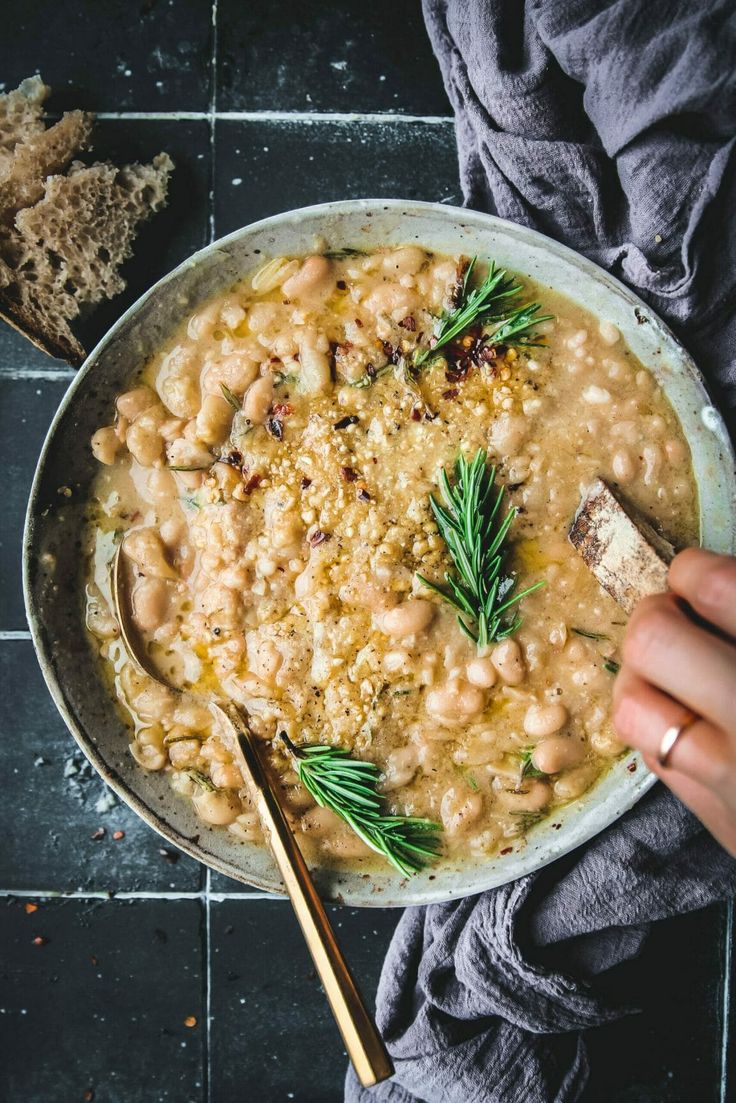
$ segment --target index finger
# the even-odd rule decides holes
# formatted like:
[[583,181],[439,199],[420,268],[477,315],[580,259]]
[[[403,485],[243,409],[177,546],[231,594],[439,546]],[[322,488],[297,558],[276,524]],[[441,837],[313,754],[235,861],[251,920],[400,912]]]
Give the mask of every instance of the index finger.
[[736,638],[736,559],[697,548],[689,548],[679,553],[669,567],[668,581],[672,590],[687,601],[693,610],[706,620],[729,635]]

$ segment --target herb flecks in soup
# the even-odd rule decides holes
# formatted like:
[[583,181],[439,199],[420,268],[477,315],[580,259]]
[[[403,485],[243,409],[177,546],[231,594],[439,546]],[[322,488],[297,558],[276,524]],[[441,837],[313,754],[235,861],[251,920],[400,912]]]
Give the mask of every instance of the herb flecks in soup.
[[[115,423],[97,431],[92,446],[102,466],[93,492],[87,619],[117,697],[130,716],[135,761],[148,770],[165,770],[202,819],[245,840],[259,839],[259,825],[224,737],[201,700],[158,686],[126,660],[109,607],[108,563],[119,539],[130,565],[134,622],[166,679],[185,690],[232,699],[244,706],[275,775],[301,844],[312,859],[364,861],[371,851],[332,810],[317,805],[278,732],[297,744],[325,744],[377,765],[383,812],[441,822],[445,852],[452,857],[491,854],[519,845],[530,825],[587,791],[622,750],[610,725],[610,699],[625,619],[567,542],[566,533],[584,487],[599,475],[616,486],[676,544],[696,542],[696,498],[688,448],[674,414],[653,377],[626,348],[617,330],[547,289],[526,287],[486,315],[479,311],[448,337],[452,317],[485,282],[464,260],[409,247],[272,260],[250,279],[198,310],[117,399]],[[501,543],[494,609],[481,631],[480,603],[459,609],[463,572],[438,513],[445,471],[451,492],[480,452],[483,476],[505,492],[497,523],[514,511]],[[485,541],[476,542],[484,571],[490,562]]]

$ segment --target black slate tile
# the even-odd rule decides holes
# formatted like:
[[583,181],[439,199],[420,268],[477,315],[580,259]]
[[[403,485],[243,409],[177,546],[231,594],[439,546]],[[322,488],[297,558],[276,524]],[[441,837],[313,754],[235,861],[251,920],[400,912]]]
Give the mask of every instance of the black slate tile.
[[[116,164],[149,161],[160,152],[168,152],[175,166],[170,178],[167,206],[141,227],[133,246],[133,256],[120,268],[127,285],[122,293],[99,304],[91,311],[87,308],[72,326],[88,352],[128,307],[155,282],[207,243],[209,235],[210,141],[208,122],[199,120],[100,120],[94,130],[94,148],[86,158],[88,162],[111,159]],[[65,365],[46,356],[4,323],[0,322],[0,379],[21,369],[48,371]]]
[[[0,642],[0,684],[13,690],[0,695],[0,776],[6,779],[9,798],[0,802],[0,890],[93,891],[199,891],[200,865],[169,846],[108,789],[81,753],[58,714],[44,684],[29,640],[7,640]],[[112,836],[115,831],[124,831],[124,837],[115,841]],[[102,827],[105,833],[100,839],[91,838]]]
[[640,1006],[642,1013],[585,1034],[593,1073],[582,1103],[721,1103],[721,1058],[723,993],[722,968],[726,906],[716,906],[655,925],[641,957],[620,970],[615,986],[621,999]]
[[142,226],[134,247],[133,257],[120,269],[127,283],[126,289],[113,299],[98,305],[87,322],[74,326],[88,351],[126,309],[156,281],[207,243],[209,232],[210,144],[208,124],[204,121],[178,120],[102,120],[96,126],[93,158],[99,160],[109,159],[118,164],[134,161],[148,161],[160,152],[168,152],[175,166],[170,178],[167,206]]
[[250,893],[256,893],[260,894],[261,890],[245,883],[226,876],[216,871],[212,870],[210,873],[210,891],[217,894]]
[[[78,1103],[93,1099],[95,1103],[198,1103],[203,1100],[205,1027],[201,906],[199,901],[92,902],[79,900],[40,900],[37,912],[27,913],[28,900],[11,899],[0,902],[0,940],[4,951],[0,970],[2,993],[3,1058],[0,1064],[0,1097],[8,1103]],[[184,1025],[189,1015],[196,1020],[195,1026]]]
[[0,602],[0,630],[18,630],[26,627],[21,580],[21,539],[27,501],[36,464],[47,429],[70,381],[62,376],[57,380],[18,380],[0,379],[0,429],[1,453],[4,477],[4,517],[0,532],[0,592],[3,596]]
[[112,112],[127,111],[206,110],[209,103],[212,48],[211,4],[200,0],[97,0],[91,3],[60,3],[56,0],[3,0],[3,26],[11,32],[0,36],[0,69],[5,91],[15,87],[22,79],[38,72],[54,91],[48,107],[53,111],[78,108]]
[[425,115],[450,114],[450,108],[426,32],[419,0],[375,0],[370,5],[357,0],[344,0],[339,4],[326,4],[318,0],[283,0],[277,5],[262,2],[245,4],[237,0],[218,0],[218,27],[217,104],[219,110],[263,110],[361,112],[400,112]]
[[30,341],[9,325],[0,319],[0,387],[4,378],[15,377],[21,372],[32,372],[45,374],[66,370],[68,366],[63,362],[53,359],[34,346]]
[[[229,901],[212,904],[211,939],[213,950],[212,983],[212,1097],[219,1103],[239,1103],[247,1097],[247,1085],[260,1103],[292,1100],[296,1103],[340,1103],[346,1063],[343,1045],[322,992],[290,905],[284,901]],[[338,937],[363,994],[372,1006],[383,956],[400,914],[394,910],[328,909]]]
[[379,123],[341,122],[219,122],[216,129],[216,230],[218,237],[257,219],[295,207],[332,200],[365,197],[388,197],[461,203],[457,159],[452,123],[387,122]]

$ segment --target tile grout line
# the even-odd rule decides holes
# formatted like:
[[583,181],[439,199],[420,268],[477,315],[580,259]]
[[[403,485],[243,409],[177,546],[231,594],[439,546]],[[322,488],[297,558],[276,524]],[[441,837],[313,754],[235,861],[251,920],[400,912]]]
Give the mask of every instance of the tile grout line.
[[371,125],[402,123],[422,123],[430,125],[440,125],[454,123],[453,115],[414,115],[398,113],[362,112],[314,112],[292,111],[217,111],[212,104],[207,111],[138,112],[100,112],[95,115],[97,119],[107,121],[196,121],[265,122],[334,123],[365,123]]
[[151,901],[162,900],[175,901],[198,900],[204,902],[208,899],[212,904],[234,900],[269,900],[286,901],[288,897],[279,894],[256,891],[220,892],[210,892],[208,897],[207,889],[195,891],[122,891],[110,892],[102,890],[73,890],[67,891],[44,888],[34,889],[0,889],[0,898],[63,900],[98,900],[110,902],[119,901]]
[[731,989],[733,960],[734,914],[736,901],[730,899],[727,904],[726,917],[724,967],[724,981],[722,1011],[723,1023],[721,1045],[721,1072],[720,1103],[729,1103],[729,1072],[728,1063],[730,1044]]
[[4,369],[0,368],[0,382],[10,382],[22,380],[56,381],[60,380],[67,381],[74,379],[78,373],[73,369],[48,369],[18,368]]
[[29,630],[4,630],[0,632],[0,642],[17,641],[21,640],[26,641],[31,640],[31,634]]

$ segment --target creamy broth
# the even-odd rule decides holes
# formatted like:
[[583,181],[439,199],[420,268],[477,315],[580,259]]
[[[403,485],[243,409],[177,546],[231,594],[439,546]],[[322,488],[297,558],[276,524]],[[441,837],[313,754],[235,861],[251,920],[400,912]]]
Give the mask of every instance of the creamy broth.
[[[610,724],[611,689],[626,619],[568,544],[566,533],[583,489],[598,475],[613,484],[677,546],[697,542],[697,504],[688,448],[676,417],[653,377],[626,348],[617,330],[543,287],[524,286],[554,318],[536,328],[544,347],[504,348],[474,363],[476,333],[412,374],[401,368],[457,298],[463,261],[410,246],[364,254],[277,259],[192,315],[116,401],[115,421],[92,438],[101,468],[94,487],[90,528],[87,620],[111,685],[131,724],[131,751],[141,768],[167,771],[173,786],[205,822],[224,826],[237,839],[260,840],[259,827],[225,737],[202,701],[161,688],[127,662],[109,606],[108,564],[119,539],[130,564],[134,618],[151,656],[169,682],[198,694],[230,698],[246,708],[305,851],[314,861],[365,861],[370,851],[332,812],[318,807],[300,784],[278,732],[298,742],[333,744],[378,764],[387,809],[440,821],[444,852],[452,857],[498,853],[542,818],[587,791],[622,750]],[[429,507],[441,470],[486,449],[518,514],[510,531],[506,571],[521,589],[541,579],[545,585],[520,601],[521,626],[513,635],[480,651],[459,629],[454,610],[420,582],[418,573],[440,584],[452,564]]]

